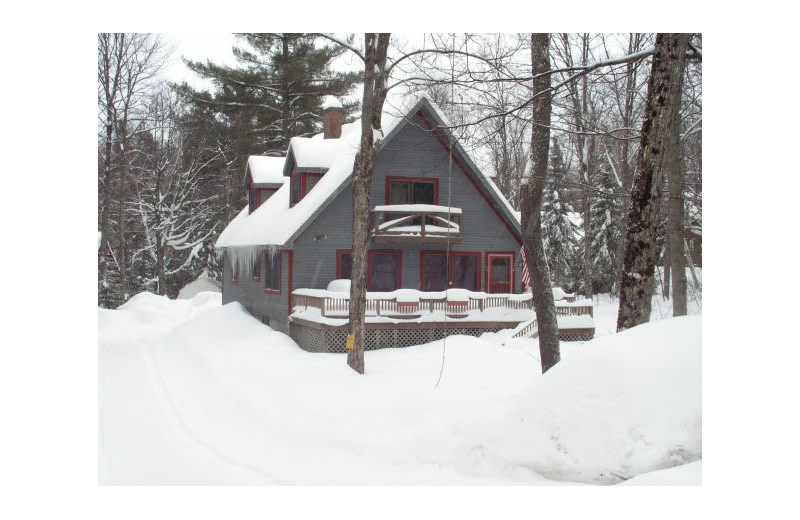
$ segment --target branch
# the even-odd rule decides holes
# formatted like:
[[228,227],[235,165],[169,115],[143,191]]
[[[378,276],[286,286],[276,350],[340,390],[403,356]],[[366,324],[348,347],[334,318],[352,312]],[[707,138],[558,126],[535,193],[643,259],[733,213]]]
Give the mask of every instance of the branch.
[[310,33],[312,34],[329,40],[351,51],[352,52],[363,61],[365,62],[366,60],[363,54],[359,50],[352,46],[346,43],[331,35],[322,33]]

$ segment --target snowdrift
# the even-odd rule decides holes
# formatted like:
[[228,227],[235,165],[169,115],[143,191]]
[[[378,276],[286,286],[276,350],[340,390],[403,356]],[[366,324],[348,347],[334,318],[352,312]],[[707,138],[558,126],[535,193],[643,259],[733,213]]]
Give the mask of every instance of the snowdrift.
[[[664,320],[584,343],[563,345],[561,363],[541,376],[536,339],[508,341],[496,334],[478,338],[459,336],[424,345],[366,353],[367,374],[360,376],[346,366],[344,355],[303,352],[288,336],[271,330],[248,314],[237,302],[222,306],[218,293],[201,293],[191,300],[173,300],[148,294],[137,295],[117,311],[100,310],[101,384],[101,445],[105,467],[115,468],[115,483],[167,483],[334,484],[487,484],[620,483],[700,483],[700,462],[671,469],[701,459],[701,316]],[[140,396],[136,415],[124,416],[133,408],[118,405],[128,395]],[[130,452],[158,454],[159,466],[148,467],[143,456],[127,456]],[[152,439],[153,447],[147,447],[128,439]]]
[[489,425],[472,423],[463,427],[482,431],[485,438],[470,449],[480,449],[487,464],[495,470],[502,468],[529,469],[550,478],[592,483],[615,483],[642,473],[664,469],[702,459],[701,439],[702,427],[701,402],[701,316],[690,316],[646,324],[621,333],[588,342],[578,351],[568,356],[494,416]]

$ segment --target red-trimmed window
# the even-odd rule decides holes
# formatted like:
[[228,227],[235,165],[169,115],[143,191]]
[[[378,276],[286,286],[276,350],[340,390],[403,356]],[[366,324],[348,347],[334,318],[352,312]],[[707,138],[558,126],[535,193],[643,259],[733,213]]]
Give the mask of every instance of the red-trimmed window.
[[385,204],[430,204],[434,205],[438,204],[439,178],[415,177],[387,176],[386,180],[385,195]]
[[248,193],[249,211],[251,214],[272,195],[277,191],[277,188],[251,188]]
[[[438,178],[413,177],[387,176],[386,180],[385,197],[385,203],[388,205],[411,204],[430,204],[434,205],[438,204]],[[409,225],[421,225],[421,219],[417,217],[408,222]],[[385,219],[390,220],[396,217],[392,214],[387,214]]]
[[251,213],[257,209],[259,205],[259,194],[257,189],[252,189],[252,187],[249,191],[249,212]]
[[367,256],[368,263],[367,270],[367,291],[388,292],[396,290],[400,288],[402,283],[401,276],[401,250],[369,250]]
[[476,291],[480,291],[480,268],[481,252],[450,252],[449,258],[446,251],[421,251],[420,283],[422,291],[440,291],[450,288],[461,288]]
[[336,279],[351,279],[352,257],[352,253],[350,249],[336,249]]
[[307,194],[317,183],[324,174],[320,173],[298,172],[300,173],[293,173],[290,177],[290,207],[293,206],[303,199]]
[[486,274],[487,280],[486,287],[486,291],[490,293],[514,293],[514,262],[515,254],[512,252],[486,252]]
[[281,286],[282,253],[278,250],[272,254],[268,251],[264,251],[264,262],[265,266],[264,275],[264,289],[266,293],[280,294]]

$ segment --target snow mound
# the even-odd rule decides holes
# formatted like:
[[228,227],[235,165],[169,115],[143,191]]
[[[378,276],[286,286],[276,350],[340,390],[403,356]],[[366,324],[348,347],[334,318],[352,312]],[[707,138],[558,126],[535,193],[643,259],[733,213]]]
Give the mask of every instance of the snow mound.
[[483,461],[487,464],[533,471],[548,478],[593,483],[615,483],[643,473],[685,464],[702,458],[701,371],[701,316],[691,316],[665,320],[639,326],[621,333],[591,341],[552,368],[487,424],[464,426],[476,431],[464,437],[484,437],[479,441],[462,446],[462,450],[472,451],[480,447]]
[[183,287],[178,294],[177,299],[191,299],[202,292],[212,292],[221,293],[221,287],[219,282],[210,280],[209,278],[199,278],[194,280]]
[[337,279],[330,282],[327,287],[327,291],[334,292],[349,293],[351,289],[351,280],[347,279]]

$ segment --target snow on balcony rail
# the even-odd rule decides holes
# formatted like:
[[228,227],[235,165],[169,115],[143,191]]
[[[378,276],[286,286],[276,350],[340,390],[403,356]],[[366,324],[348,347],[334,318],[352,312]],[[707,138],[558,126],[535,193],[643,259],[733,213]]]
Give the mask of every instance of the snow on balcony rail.
[[439,214],[462,215],[462,208],[435,205],[425,204],[400,204],[398,205],[383,205],[375,206],[374,211],[379,212],[402,213],[416,213]]

